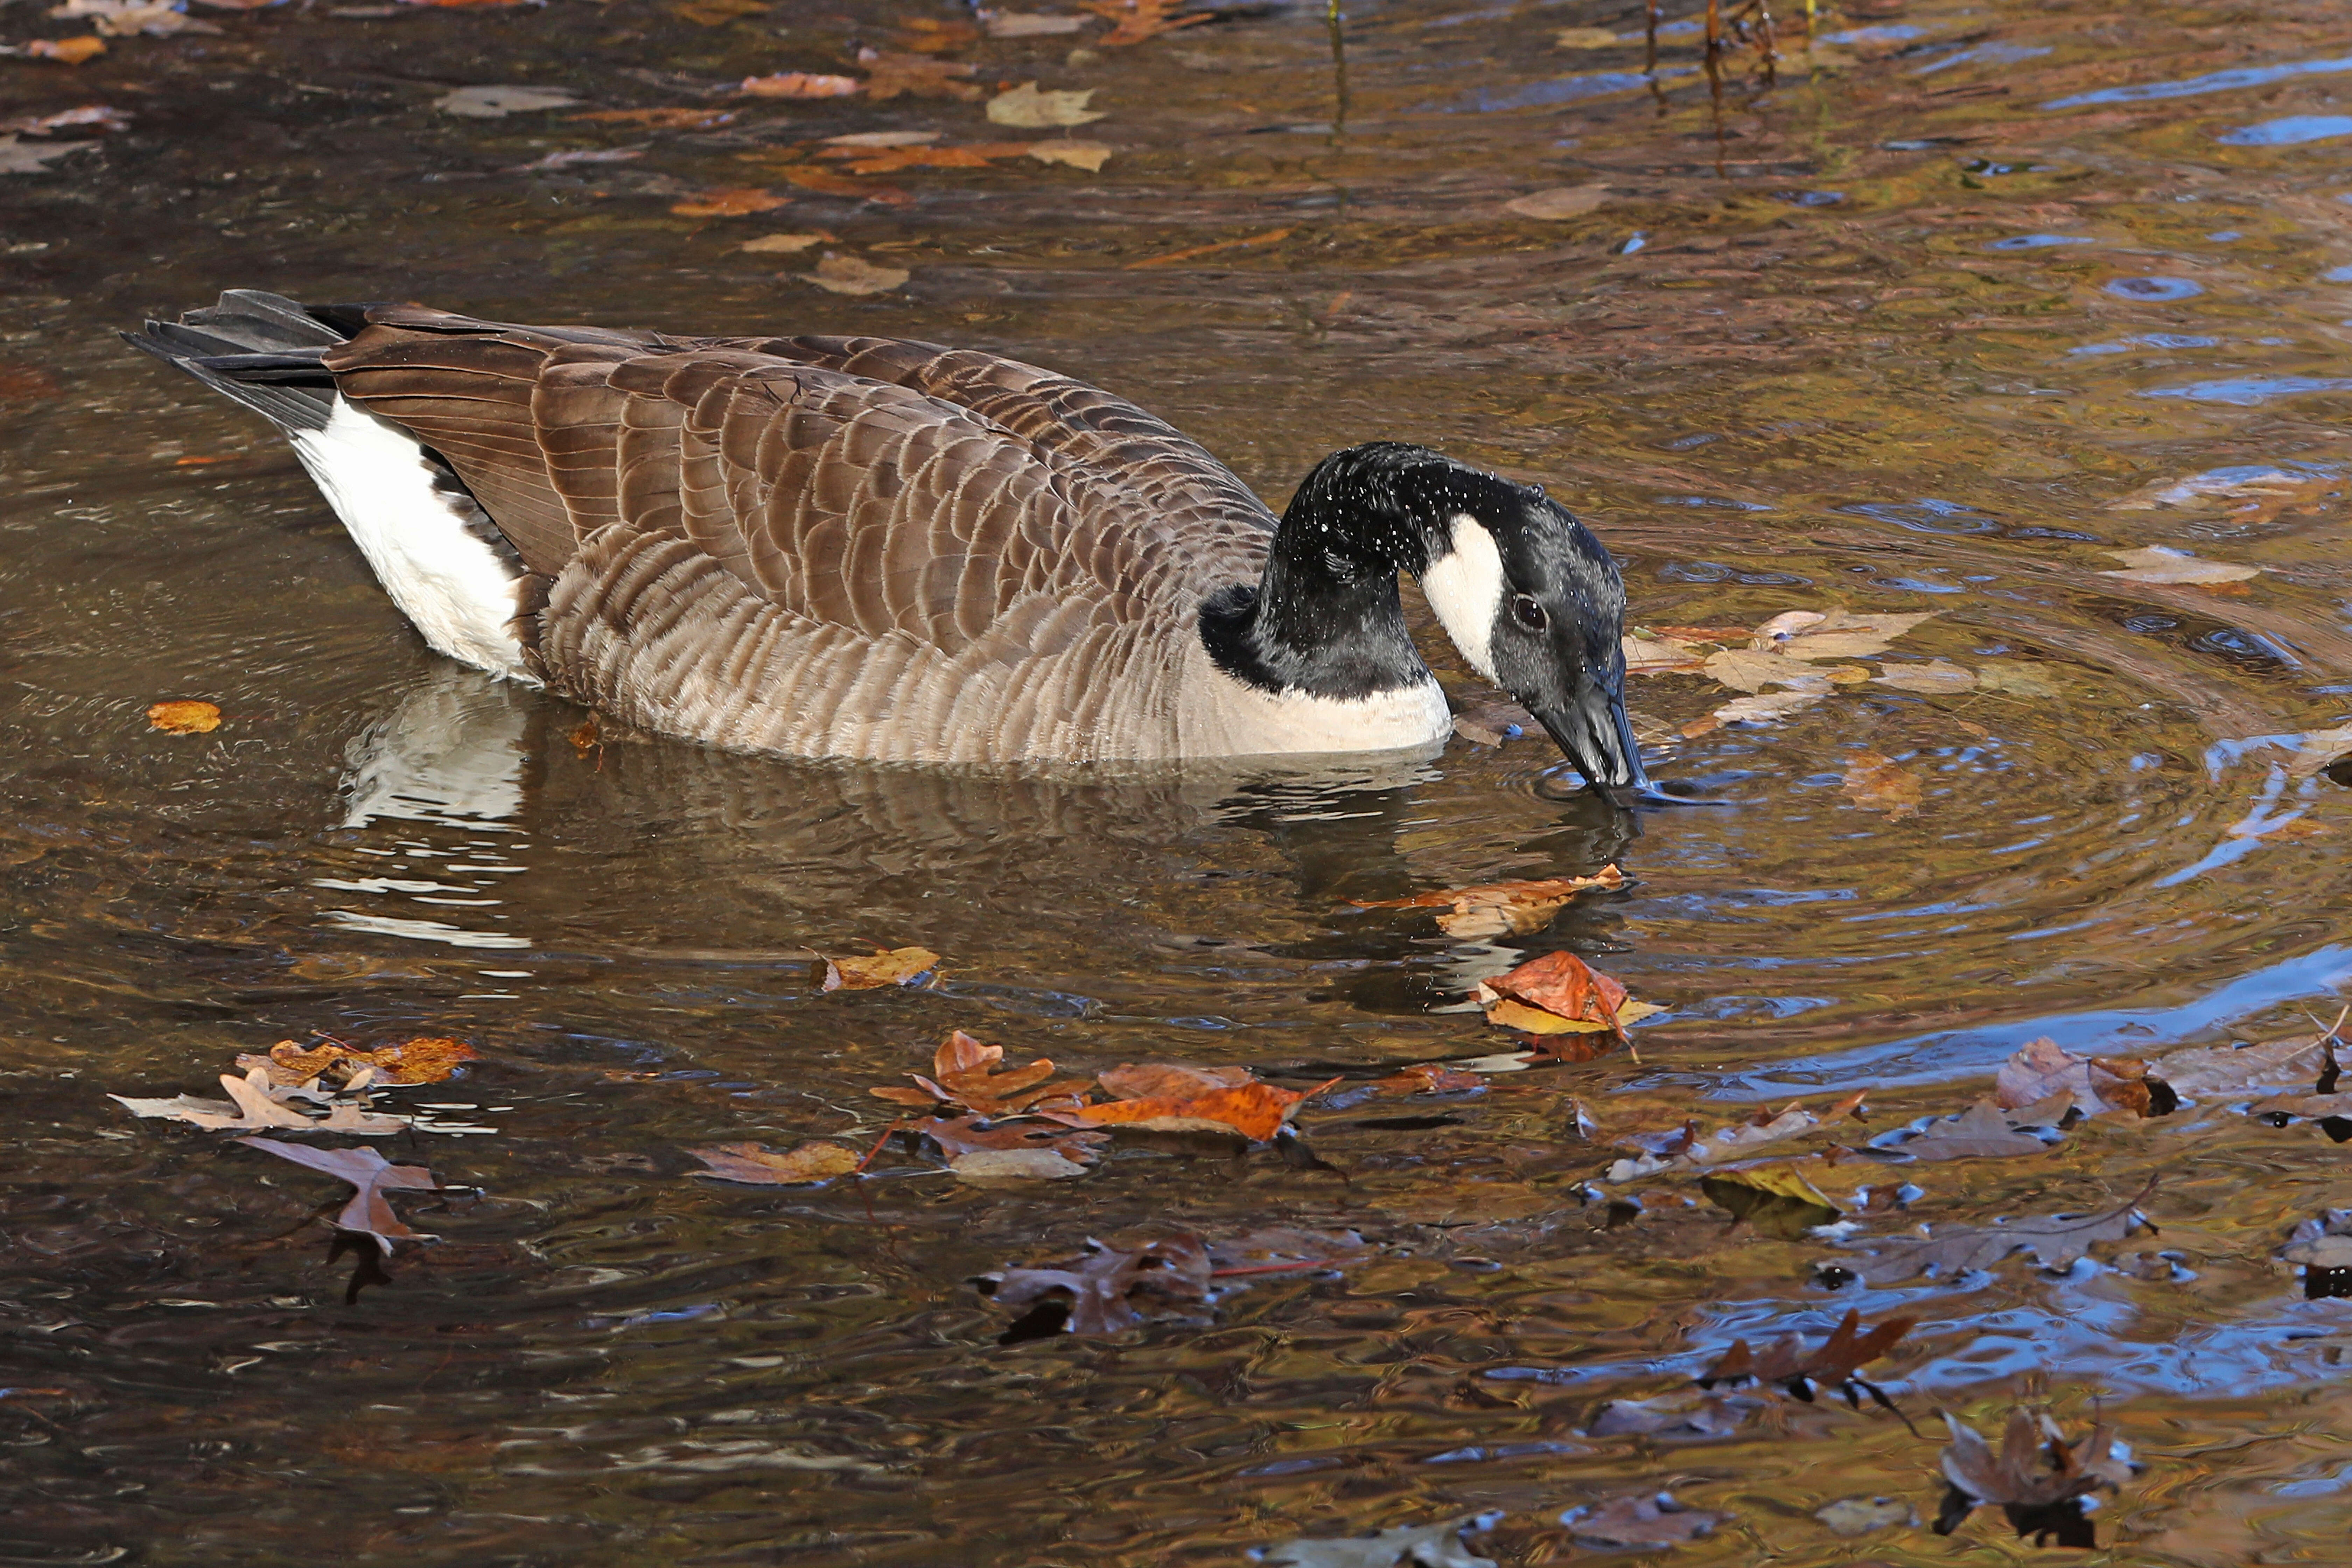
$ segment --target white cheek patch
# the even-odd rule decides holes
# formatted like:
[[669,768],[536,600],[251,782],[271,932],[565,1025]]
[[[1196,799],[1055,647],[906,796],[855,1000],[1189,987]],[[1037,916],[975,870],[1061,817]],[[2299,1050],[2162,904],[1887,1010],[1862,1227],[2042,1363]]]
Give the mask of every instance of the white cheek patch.
[[1431,564],[1420,578],[1423,592],[1444,629],[1470,666],[1491,682],[1497,679],[1492,659],[1493,630],[1504,595],[1505,580],[1497,545],[1490,532],[1467,513],[1452,518],[1452,551]]

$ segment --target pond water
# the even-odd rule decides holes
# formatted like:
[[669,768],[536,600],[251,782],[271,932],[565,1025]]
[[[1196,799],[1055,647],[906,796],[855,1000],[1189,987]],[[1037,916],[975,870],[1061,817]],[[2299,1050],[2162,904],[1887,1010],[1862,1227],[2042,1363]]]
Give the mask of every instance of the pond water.
[[[1871,1088],[1869,1135],[1969,1104],[2026,1041],[2127,1056],[2310,1032],[2352,983],[2346,789],[2289,767],[2295,735],[2352,721],[2349,76],[2339,5],[1892,1],[1786,16],[1777,86],[1736,53],[1711,96],[1687,0],[1670,5],[1653,91],[1633,5],[1349,4],[1341,122],[1322,8],[1244,6],[1126,48],[1087,35],[947,41],[980,87],[1095,89],[1100,172],[1025,158],[793,184],[794,145],[851,132],[940,131],[943,145],[1022,140],[960,97],[763,101],[719,91],[749,74],[850,69],[859,43],[903,52],[952,7],[562,1],[522,11],[354,5],[203,13],[220,31],[120,39],[88,66],[0,61],[28,113],[107,102],[131,122],[0,186],[0,1494],[10,1563],[1227,1563],[1250,1547],[1504,1510],[1477,1550],[1508,1563],[1580,1557],[1562,1510],[1659,1489],[1730,1520],[1673,1554],[1688,1564],[2005,1562],[2042,1555],[1982,1510],[1950,1542],[1903,1523],[1843,1538],[1813,1510],[1858,1495],[1936,1510],[1942,1408],[1991,1433],[2020,1401],[2117,1426],[2147,1471],[2095,1515],[2105,1562],[2340,1562],[2352,1476],[2351,1305],[2311,1299],[2274,1254],[2298,1220],[2352,1200],[2344,1145],[2213,1103],[2086,1123],[2044,1156],[1925,1166],[1908,1210],[1859,1216],[1865,1236],[2141,1204],[2158,1226],[2057,1274],[2019,1258],[1976,1274],[1830,1291],[1811,1281],[1832,1241],[1731,1226],[1686,1176],[1598,1184],[1622,1135]],[[287,450],[250,416],[121,348],[112,332],[236,286],[686,331],[844,331],[971,343],[1071,372],[1171,418],[1276,505],[1318,456],[1364,438],[1410,439],[1551,488],[1610,542],[1643,626],[1749,626],[1788,610],[1934,613],[1885,657],[2026,674],[1940,696],[1867,681],[1772,725],[1703,724],[1734,693],[1687,673],[1635,680],[1654,773],[1737,805],[1626,816],[1553,790],[1530,740],[1323,774],[999,775],[780,763],[578,727],[582,712],[437,659],[402,624]],[[894,1150],[866,1180],[766,1190],[698,1181],[688,1147],[877,1138],[896,1084],[957,1027],[1082,1074],[1136,1060],[1244,1065],[1293,1089],[1514,1048],[1465,998],[1475,981],[1565,947],[1668,1010],[1633,1031],[1640,1055],[1495,1075],[1481,1095],[1301,1112],[1319,1168],[1196,1140],[1128,1140],[1081,1182],[980,1186]],[[206,1092],[236,1053],[320,1032],[362,1043],[454,1035],[482,1052],[384,1152],[451,1186],[397,1203],[427,1233],[352,1301],[323,1221],[345,1190],[193,1127],[131,1118],[105,1096]],[[971,1278],[1158,1224],[1229,1238],[1270,1224],[1359,1232],[1354,1266],[1249,1281],[1202,1321],[1014,1344]],[[1725,1436],[1593,1436],[1600,1404],[1676,1393],[1738,1337],[1825,1333],[1849,1307],[1919,1322],[1869,1374],[1910,1418],[1765,1394]],[[1526,935],[1468,940],[1351,902],[1615,863],[1635,880]],[[930,987],[820,994],[815,958],[879,942],[945,955]],[[2214,587],[2117,578],[2114,552],[2158,546],[2261,571]],[[579,105],[467,119],[434,109],[458,86],[561,88]],[[911,275],[863,298],[801,280],[826,247]],[[1848,785],[1864,755],[1917,781],[1916,810],[1890,814]],[[699,131],[567,118],[663,105],[736,112]],[[1505,211],[1530,192],[1601,184],[1606,201],[1558,221]],[[215,701],[220,730],[174,737],[142,717],[166,697]],[[782,198],[743,216],[674,214],[740,187]],[[800,257],[740,248],[766,233],[823,233]],[[14,11],[12,39],[78,28]]]

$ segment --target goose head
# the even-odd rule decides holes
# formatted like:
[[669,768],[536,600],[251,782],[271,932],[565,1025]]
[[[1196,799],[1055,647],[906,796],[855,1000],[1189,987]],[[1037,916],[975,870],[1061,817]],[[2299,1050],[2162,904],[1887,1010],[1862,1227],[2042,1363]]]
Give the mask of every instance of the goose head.
[[1381,546],[1390,560],[1415,575],[1441,624],[1467,663],[1528,709],[1592,787],[1611,795],[1652,790],[1623,704],[1625,594],[1618,569],[1604,546],[1576,517],[1543,491],[1454,461],[1426,448],[1377,442],[1333,455],[1310,474],[1307,486]]

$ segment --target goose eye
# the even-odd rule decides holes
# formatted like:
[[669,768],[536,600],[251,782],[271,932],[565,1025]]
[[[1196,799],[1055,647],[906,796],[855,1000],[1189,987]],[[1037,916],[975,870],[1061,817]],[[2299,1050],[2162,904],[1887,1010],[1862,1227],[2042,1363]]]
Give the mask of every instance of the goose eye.
[[1520,594],[1512,596],[1511,608],[1514,618],[1520,626],[1531,632],[1541,632],[1548,627],[1549,618],[1543,606],[1530,595]]

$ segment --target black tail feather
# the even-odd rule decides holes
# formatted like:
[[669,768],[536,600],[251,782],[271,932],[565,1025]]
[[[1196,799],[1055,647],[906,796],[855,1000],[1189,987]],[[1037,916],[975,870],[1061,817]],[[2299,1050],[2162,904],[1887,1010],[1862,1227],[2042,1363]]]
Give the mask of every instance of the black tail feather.
[[188,312],[179,322],[147,321],[142,332],[122,334],[131,344],[185,371],[210,386],[290,430],[323,428],[334,407],[334,381],[320,361],[325,350],[342,342],[363,323],[366,306],[306,307],[283,297],[251,289],[225,291],[216,306]]

